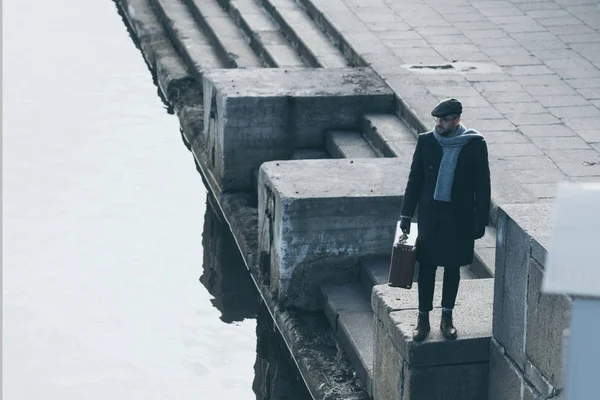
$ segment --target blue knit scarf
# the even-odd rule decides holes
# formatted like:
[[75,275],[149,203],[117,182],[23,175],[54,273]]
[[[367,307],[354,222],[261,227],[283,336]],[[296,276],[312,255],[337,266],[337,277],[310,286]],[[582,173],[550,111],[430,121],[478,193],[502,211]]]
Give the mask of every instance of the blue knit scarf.
[[433,129],[434,136],[442,147],[443,155],[438,174],[434,195],[435,200],[446,202],[450,202],[455,170],[458,158],[463,147],[473,139],[483,136],[473,129],[466,130],[462,124],[459,124],[455,131],[450,136],[443,136],[438,133],[436,128]]

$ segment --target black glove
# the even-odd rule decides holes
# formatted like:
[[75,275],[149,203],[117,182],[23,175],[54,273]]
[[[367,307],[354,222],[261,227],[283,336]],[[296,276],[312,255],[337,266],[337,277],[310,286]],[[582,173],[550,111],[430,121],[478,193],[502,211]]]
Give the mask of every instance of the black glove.
[[482,238],[485,234],[485,226],[476,226],[474,232],[474,239],[476,240]]
[[406,235],[410,234],[411,218],[401,217],[400,222],[400,228],[404,234],[405,233]]

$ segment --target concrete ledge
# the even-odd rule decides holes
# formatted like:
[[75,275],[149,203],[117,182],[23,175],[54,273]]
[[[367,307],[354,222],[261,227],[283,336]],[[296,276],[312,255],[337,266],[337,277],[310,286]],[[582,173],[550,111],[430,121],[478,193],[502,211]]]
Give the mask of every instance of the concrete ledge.
[[323,281],[338,282],[358,279],[358,262],[361,257],[389,253],[394,234],[398,211],[402,201],[402,182],[406,182],[408,172],[397,159],[359,159],[355,160],[311,160],[264,163],[259,171],[259,231],[260,249],[270,272],[271,289],[279,294],[280,301],[299,307],[316,308],[314,288]]
[[352,129],[359,126],[362,115],[369,112],[390,110],[393,106],[393,95],[383,81],[370,69],[343,69],[302,69],[220,70],[207,73],[204,78],[204,92],[205,126],[209,153],[211,160],[210,167],[218,181],[222,191],[237,190],[251,190],[252,172],[264,162],[274,160],[288,160],[295,148],[325,148],[325,131],[332,129]]
[[410,291],[391,287],[386,284],[374,287],[371,301],[376,318],[382,321],[383,325],[388,331],[397,349],[408,364],[416,366],[428,366],[480,362],[486,362],[489,357],[489,342],[492,331],[493,279],[461,280],[454,315],[455,324],[459,332],[458,340],[448,341],[443,338],[439,329],[439,323],[441,316],[441,304],[442,282],[436,281],[434,300],[434,309],[430,315],[432,330],[427,340],[421,343],[412,342],[412,331],[416,324],[418,309],[418,283]]

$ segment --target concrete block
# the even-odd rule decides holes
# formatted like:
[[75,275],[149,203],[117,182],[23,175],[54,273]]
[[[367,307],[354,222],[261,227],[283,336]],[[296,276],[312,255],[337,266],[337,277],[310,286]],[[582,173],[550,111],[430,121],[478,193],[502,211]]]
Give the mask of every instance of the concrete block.
[[509,355],[520,367],[524,369],[525,357],[525,345],[524,341],[525,327],[525,306],[527,294],[528,263],[530,251],[530,237],[504,210],[500,210],[498,218],[494,299],[493,326],[494,338],[505,348]]
[[490,374],[489,385],[488,400],[517,400],[522,398],[523,377],[515,366],[510,361],[496,341],[492,340],[490,344],[489,352],[490,356],[489,361],[489,368]]
[[436,282],[434,297],[434,309],[430,314],[432,329],[428,338],[422,343],[412,342],[412,332],[416,324],[418,311],[418,288],[407,290],[392,288],[387,285],[374,286],[371,303],[376,317],[388,331],[396,350],[411,367],[421,367],[454,364],[487,362],[488,358],[492,321],[493,278],[465,280],[461,281],[454,313],[454,321],[459,333],[458,338],[454,341],[448,341],[444,339],[438,327],[441,316],[441,302],[442,282]]
[[[560,390],[564,385],[562,364],[563,346],[563,331],[569,327],[570,319],[571,301],[564,295],[551,295],[540,292],[543,278],[542,268],[536,261],[529,261],[529,279],[527,301],[526,355],[533,364],[553,386]],[[542,393],[546,390],[545,386],[535,388]]]
[[258,168],[264,161],[289,159],[294,148],[322,148],[325,144],[325,131],[331,129],[346,129],[359,128],[362,114],[373,112],[389,112],[393,110],[394,94],[371,69],[274,69],[242,69],[216,70],[204,74],[204,125],[210,169],[223,192],[231,190],[249,190],[251,186],[251,171]]
[[403,194],[402,182],[406,182],[408,171],[399,167],[398,159],[373,159],[341,160],[304,160],[264,163],[259,172],[259,220],[258,224],[259,246],[265,264],[270,272],[271,289],[277,293],[281,302],[299,307],[316,308],[314,288],[322,282],[342,282],[358,278],[358,263],[360,258],[375,255],[389,254]]

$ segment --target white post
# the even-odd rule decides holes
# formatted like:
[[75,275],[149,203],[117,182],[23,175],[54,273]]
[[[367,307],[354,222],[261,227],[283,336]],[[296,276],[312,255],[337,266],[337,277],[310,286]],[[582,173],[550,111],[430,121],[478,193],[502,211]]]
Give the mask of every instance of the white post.
[[598,338],[600,331],[600,184],[563,184],[559,187],[556,205],[556,213],[551,246],[546,263],[543,290],[550,293],[565,293],[571,295],[573,299],[565,364],[565,400],[585,400],[597,398],[600,392],[600,346]]

